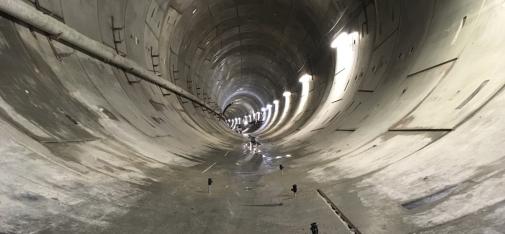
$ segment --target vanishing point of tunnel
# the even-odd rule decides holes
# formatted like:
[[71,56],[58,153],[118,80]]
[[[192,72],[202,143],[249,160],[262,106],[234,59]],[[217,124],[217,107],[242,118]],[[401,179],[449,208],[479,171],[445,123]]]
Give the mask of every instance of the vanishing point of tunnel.
[[346,234],[458,233],[487,234],[505,233],[505,22],[505,0],[0,0],[0,234],[60,233],[289,234],[339,233]]

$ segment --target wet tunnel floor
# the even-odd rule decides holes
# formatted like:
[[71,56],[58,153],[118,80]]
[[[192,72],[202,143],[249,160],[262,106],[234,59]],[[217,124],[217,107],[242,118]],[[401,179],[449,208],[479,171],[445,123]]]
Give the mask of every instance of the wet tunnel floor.
[[[94,223],[86,220],[72,219],[68,221],[55,220],[42,233],[310,233],[310,223],[317,222],[321,233],[350,233],[347,227],[336,214],[329,204],[333,204],[363,233],[435,233],[439,230],[449,230],[460,227],[466,230],[472,227],[452,223],[425,229],[408,224],[405,218],[431,208],[433,204],[423,204],[408,210],[402,202],[389,200],[374,193],[367,187],[359,184],[374,172],[350,179],[326,182],[309,177],[308,169],[296,161],[307,152],[295,150],[291,152],[278,152],[273,146],[263,145],[261,154],[253,155],[240,146],[231,151],[216,151],[194,156],[208,160],[201,164],[191,167],[175,167],[145,170],[145,173],[156,180],[144,185],[134,185],[140,192],[130,194],[135,202],[128,202],[124,199],[110,200],[107,205],[119,207],[121,212],[108,212],[107,207],[90,207],[86,203],[78,204],[73,208],[81,212],[93,212],[93,209],[101,209],[103,215],[93,218]],[[480,216],[470,216],[457,222],[477,223],[482,221]],[[298,195],[294,199],[290,189],[293,184],[297,184],[299,189]],[[211,194],[207,192],[207,178],[212,178],[214,182]],[[324,162],[317,162],[312,168],[324,166]],[[279,170],[279,163],[285,167],[283,176]],[[326,197],[319,195],[318,190],[323,191]]]
[[[241,147],[231,151],[216,151],[203,155],[196,155],[209,160],[201,164],[190,168],[185,167],[157,169],[146,173],[158,180],[138,188],[143,191],[141,198],[134,203],[125,204],[120,201],[109,201],[114,206],[126,207],[125,212],[115,216],[105,215],[95,219],[106,224],[99,226],[77,220],[63,223],[59,221],[39,233],[309,233],[310,223],[317,222],[321,233],[349,233],[348,229],[316,190],[321,189],[336,206],[364,233],[445,233],[439,230],[470,230],[472,224],[483,222],[481,215],[470,216],[456,222],[425,229],[405,224],[404,218],[430,208],[423,205],[409,209],[404,208],[401,202],[388,200],[368,191],[366,187],[358,186],[359,182],[370,175],[364,175],[356,178],[327,183],[308,178],[307,167],[297,167],[296,161],[291,160],[302,156],[302,152],[288,152],[294,155],[292,159],[285,158],[287,152],[279,153],[265,145],[261,155],[251,155]],[[290,188],[295,182],[300,190],[297,197],[293,198]],[[207,180],[210,176],[214,181],[211,195],[207,191]],[[76,208],[89,213],[90,208],[85,204]],[[285,167],[284,174],[279,173],[278,166],[281,162]]]
[[[212,153],[207,162],[189,169],[185,168],[173,169],[169,172],[155,172],[166,174],[159,181],[142,188],[147,193],[144,197],[129,208],[129,211],[122,216],[106,220],[110,225],[98,228],[85,227],[76,231],[83,233],[310,233],[310,224],[314,222],[318,223],[320,233],[350,233],[324,201],[317,195],[316,188],[310,186],[304,181],[298,181],[297,176],[287,168],[282,176],[277,167],[282,160],[276,160],[272,157],[249,154],[241,147],[233,151]],[[290,191],[291,186],[295,183],[299,185],[299,192],[295,199]],[[214,181],[211,193],[207,193],[207,180],[210,176]],[[50,231],[76,230],[76,228],[61,226]],[[272,153],[264,152],[266,156]]]

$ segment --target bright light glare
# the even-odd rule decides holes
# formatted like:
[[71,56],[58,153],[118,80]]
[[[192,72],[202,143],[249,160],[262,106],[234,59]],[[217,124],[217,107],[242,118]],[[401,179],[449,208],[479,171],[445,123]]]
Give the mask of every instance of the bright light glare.
[[[305,74],[300,77],[299,81],[302,85],[302,88],[300,100],[299,104],[292,118],[291,119],[293,122],[297,120],[301,115],[305,109],[306,107],[307,102],[309,98],[311,81],[312,80],[312,76],[307,74]],[[274,136],[288,128],[289,128],[289,125],[284,125],[281,129],[274,134]],[[285,118],[284,114],[283,112],[283,117]],[[283,120],[282,118],[281,116],[281,120]]]
[[[274,100],[273,102],[274,106],[273,117],[269,120],[266,121],[268,122],[267,125],[265,127],[266,130],[268,131],[272,125],[273,125],[276,120],[278,116],[279,108],[279,100]],[[269,104],[267,107],[270,109],[270,113],[271,113],[272,105]]]
[[270,120],[271,119],[272,111],[272,105],[270,104],[268,104],[266,110],[267,115],[266,113],[266,115],[265,122],[263,126],[266,127],[266,126]]
[[265,110],[266,111],[262,113],[264,114],[263,120],[265,121],[262,125],[256,132],[260,132],[264,130],[266,127],[270,125],[270,123],[272,115],[272,106],[271,104],[267,104]]
[[304,83],[310,81],[312,78],[312,76],[307,74],[305,74],[301,76],[299,80],[299,82]]
[[345,87],[348,86],[348,82],[350,73],[352,72],[355,61],[356,53],[355,55],[356,46],[354,43],[360,35],[356,32],[350,33],[342,32],[334,40],[331,45],[332,48],[336,49],[336,71],[335,69],[336,76],[335,76],[330,94],[327,100],[331,102],[342,98],[345,92]]
[[343,105],[347,105],[346,101],[334,103],[335,101],[343,99],[344,100],[350,100],[346,98],[346,87],[356,88],[354,85],[354,80],[352,77],[354,73],[358,50],[360,41],[358,32],[342,32],[335,36],[337,37],[331,42],[331,48],[335,49],[335,69],[334,74],[335,74],[328,97],[323,104],[319,106],[315,113],[300,131],[290,137],[296,138],[295,137],[306,134],[313,129],[318,129],[327,125],[341,109]]
[[310,81],[312,80],[312,76],[308,75],[309,74],[304,74],[299,80],[300,83],[302,83],[302,89],[300,102],[298,107],[296,111],[293,119],[296,121],[296,120],[299,116],[305,109],[309,96],[311,82]]
[[266,115],[266,113],[267,109],[265,108],[260,109],[262,110],[262,113],[261,118],[262,116],[261,120],[264,121],[265,121]]
[[[335,49],[343,46],[343,44],[348,44],[347,43],[349,36],[350,35],[346,32],[342,32],[333,40],[330,46],[330,47]],[[346,46],[348,45],[344,45]]]
[[284,98],[285,98],[285,102],[283,111],[279,120],[271,129],[270,131],[272,131],[278,128],[283,123],[286,118],[290,108],[291,98],[291,92],[287,91],[286,90],[283,94]]

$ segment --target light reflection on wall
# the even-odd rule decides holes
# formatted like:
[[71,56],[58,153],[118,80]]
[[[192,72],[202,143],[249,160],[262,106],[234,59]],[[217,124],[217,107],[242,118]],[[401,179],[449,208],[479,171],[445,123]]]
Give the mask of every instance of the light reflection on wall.
[[290,121],[283,125],[282,128],[272,134],[271,137],[277,136],[279,134],[286,130],[291,126],[293,126],[289,123],[293,123],[297,121],[302,115],[306,108],[306,105],[309,99],[310,93],[310,89],[312,81],[312,76],[308,74],[305,74],[300,77],[299,81],[302,85],[301,95],[299,103],[297,108],[294,114],[290,119]]
[[272,106],[271,104],[267,104],[266,109],[265,107],[265,112],[266,114],[264,118],[264,122],[258,130],[255,131],[257,132],[261,132],[269,126],[270,124],[271,119],[272,115]]
[[284,108],[280,118],[278,122],[267,132],[265,133],[269,133],[272,132],[281,126],[284,121],[287,117],[288,112],[289,113],[291,102],[291,92],[287,91],[286,90],[283,94],[284,98]]
[[305,110],[308,99],[309,99],[312,76],[307,74],[304,74],[299,80],[299,81],[302,85],[301,97],[300,100],[299,105],[294,115],[293,120],[296,121]]
[[266,113],[266,109],[267,108],[263,107],[261,109],[261,116],[260,120],[263,121],[265,121]]
[[346,85],[348,89],[352,86],[354,81],[351,77],[354,71],[354,67],[356,63],[358,46],[359,46],[359,32],[354,32],[350,33],[342,32],[331,42],[331,48],[335,49],[336,63],[335,70],[335,74],[330,92],[323,104],[319,106],[315,113],[303,128],[295,134],[289,136],[286,140],[305,134],[313,130],[325,127],[337,113],[342,109],[341,103],[345,103]]
[[277,119],[279,111],[279,104],[280,106],[279,100],[275,100],[273,101],[274,107],[273,116],[272,118],[267,125],[265,129],[268,131],[273,125]]

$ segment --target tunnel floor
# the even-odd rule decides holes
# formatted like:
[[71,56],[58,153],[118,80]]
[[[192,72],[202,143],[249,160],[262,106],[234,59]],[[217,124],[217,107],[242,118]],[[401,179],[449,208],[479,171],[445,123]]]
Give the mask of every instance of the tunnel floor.
[[[162,170],[153,173],[166,175],[161,177],[160,181],[141,188],[147,191],[147,195],[131,206],[128,212],[123,216],[108,220],[111,224],[105,229],[100,229],[83,227],[84,233],[308,233],[312,222],[317,222],[320,233],[349,233],[347,227],[342,223],[329,206],[318,194],[309,181],[304,180],[297,170],[286,165],[283,173],[279,172],[278,165],[284,163],[282,159],[275,159],[277,154],[272,151],[266,150],[254,155],[240,145],[236,150],[228,151],[217,151],[204,156],[209,157],[208,163],[189,168],[174,169],[172,173],[166,173]],[[290,190],[292,184],[297,184],[299,190],[295,198]],[[207,178],[212,178],[214,182],[211,188],[211,194],[207,190]],[[69,226],[59,226],[54,232],[69,230]],[[267,145],[261,148],[271,148]]]
[[[368,192],[366,187],[361,187],[360,182],[371,176],[374,172],[355,178],[334,183],[316,183],[305,176],[307,171],[285,156],[297,156],[298,151],[277,152],[276,147],[268,143],[258,148],[262,151],[254,153],[247,149],[246,142],[230,151],[222,151],[216,150],[205,155],[209,159],[206,163],[190,168],[179,168],[168,174],[162,170],[152,173],[164,175],[160,181],[141,188],[149,193],[131,207],[127,214],[110,220],[111,225],[104,229],[83,229],[87,233],[249,233],[310,233],[310,224],[316,222],[320,233],[352,233],[347,224],[339,215],[343,215],[354,225],[359,226],[361,233],[477,233],[482,230],[477,224],[482,222],[483,217],[495,212],[501,205],[496,206],[445,224],[424,230],[408,223],[403,217],[428,210],[439,202],[437,199],[424,198],[413,210],[405,209],[405,204],[400,204]],[[323,191],[327,197],[344,214],[336,214],[327,201],[319,194],[318,190]],[[208,178],[212,178],[214,182],[209,195],[206,184]],[[297,184],[299,190],[295,198],[290,190],[293,184]],[[278,168],[281,164],[285,167],[282,173]],[[366,203],[372,200],[380,201],[373,204]],[[443,191],[431,195],[435,196]]]

